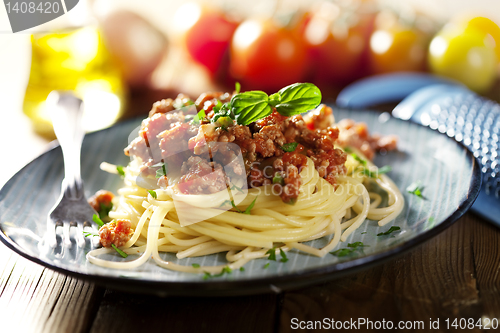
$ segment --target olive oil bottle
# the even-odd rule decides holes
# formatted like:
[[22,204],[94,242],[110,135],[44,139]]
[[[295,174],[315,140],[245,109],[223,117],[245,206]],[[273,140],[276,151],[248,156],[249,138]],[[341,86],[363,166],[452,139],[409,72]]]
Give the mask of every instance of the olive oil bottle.
[[32,119],[35,131],[42,135],[50,138],[54,136],[49,111],[45,107],[45,101],[49,93],[53,90],[60,90],[71,91],[84,100],[85,107],[83,119],[85,131],[92,131],[107,127],[114,123],[123,113],[126,89],[121,76],[119,68],[115,65],[105,47],[97,27],[91,26],[72,28],[58,32],[44,33],[35,33],[31,37],[32,54],[30,76],[25,95],[23,107],[24,113]]

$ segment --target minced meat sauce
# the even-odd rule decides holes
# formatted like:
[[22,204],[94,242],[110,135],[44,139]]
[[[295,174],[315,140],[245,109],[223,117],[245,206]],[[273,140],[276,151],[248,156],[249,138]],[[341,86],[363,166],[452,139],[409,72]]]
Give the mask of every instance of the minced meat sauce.
[[[186,194],[206,194],[218,192],[227,188],[232,175],[246,177],[248,188],[253,188],[265,185],[281,186],[280,196],[283,202],[293,204],[298,197],[301,184],[300,171],[307,163],[307,157],[312,160],[321,177],[336,187],[337,176],[346,172],[345,163],[347,155],[341,149],[335,148],[336,144],[341,146],[352,145],[362,150],[371,160],[374,150],[381,149],[391,150],[395,148],[395,137],[370,137],[364,124],[358,124],[350,120],[342,122],[342,127],[335,123],[330,106],[322,105],[305,115],[283,116],[274,110],[271,114],[246,126],[238,125],[235,120],[223,126],[210,120],[214,117],[214,106],[230,101],[232,95],[228,93],[204,93],[194,102],[184,95],[179,95],[175,100],[167,99],[155,103],[147,118],[142,123],[138,137],[125,148],[125,155],[140,159],[142,175],[154,179],[156,174],[157,186],[164,188],[170,184],[168,172],[180,171],[176,178],[176,187],[179,192]],[[168,169],[167,175],[158,176],[158,170],[163,163]],[[240,153],[243,158],[244,166],[232,162]],[[204,109],[204,116],[200,119],[198,112]]]
[[[239,125],[234,122],[224,127],[210,121],[214,114],[212,108],[220,102],[228,102],[232,96],[227,93],[207,93],[201,95],[195,102],[191,102],[185,95],[181,95],[175,100],[163,100],[154,104],[148,118],[143,121],[138,137],[125,149],[125,154],[140,159],[142,173],[153,177],[159,168],[158,162],[166,162],[169,170],[176,169],[181,173],[177,186],[178,190],[185,194],[205,194],[218,192],[227,188],[228,182],[227,166],[230,165],[230,173],[246,177],[249,188],[272,184],[283,187],[280,196],[284,203],[294,203],[298,196],[301,183],[300,170],[307,165],[307,156],[313,161],[322,178],[336,186],[336,175],[345,172],[346,153],[334,147],[339,135],[339,129],[325,117],[314,116],[316,123],[321,123],[322,127],[313,127],[305,122],[301,115],[287,117],[275,112],[247,126]],[[203,108],[206,116],[198,124],[191,119]],[[158,186],[165,187],[168,183],[168,174],[158,178]],[[232,162],[240,152],[244,161],[244,166]],[[320,110],[326,110],[331,116],[331,109],[326,106],[320,106]],[[175,104],[183,106],[182,111],[174,108]],[[285,146],[292,144],[291,148]]]

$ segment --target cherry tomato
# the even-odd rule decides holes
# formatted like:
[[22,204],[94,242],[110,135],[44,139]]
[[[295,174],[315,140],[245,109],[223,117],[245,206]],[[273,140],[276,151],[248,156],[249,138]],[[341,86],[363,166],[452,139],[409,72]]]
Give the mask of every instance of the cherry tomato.
[[231,48],[230,72],[234,78],[240,82],[245,90],[252,89],[257,89],[274,92],[289,84],[301,81],[303,79],[307,64],[307,53],[302,40],[296,30],[280,27],[271,20],[253,19],[248,19],[237,28],[232,39]]
[[[369,37],[373,28],[373,22],[374,16],[370,14],[363,15],[351,13],[341,14],[341,8],[334,4],[329,2],[325,2],[314,12],[305,29],[304,34],[304,38],[309,48],[315,69],[315,81],[331,83],[349,83],[364,75],[365,69],[365,60]],[[353,23],[346,24],[349,20]]]
[[209,72],[212,77],[216,77],[225,65],[224,60],[227,56],[231,39],[238,25],[238,22],[231,20],[224,15],[224,13],[216,9],[206,7],[198,3],[186,3],[179,8],[174,18],[177,25],[183,36],[184,43],[187,50],[193,59],[204,66]]
[[468,22],[463,23],[452,22],[443,28],[443,30],[436,35],[432,41],[429,48],[429,64],[431,69],[434,73],[448,77],[459,81],[467,85],[470,89],[480,93],[484,92],[490,89],[494,82],[497,74],[496,70],[499,59],[500,49],[500,29],[490,20],[483,18],[476,18]]
[[[387,23],[377,27],[370,37],[370,45],[368,57],[369,68],[372,74],[377,74],[401,71],[424,71],[426,68],[426,56],[428,45],[428,39],[425,33],[411,26],[406,26],[400,23],[397,19],[393,19],[389,25]],[[382,13],[378,15],[386,15],[386,13]]]

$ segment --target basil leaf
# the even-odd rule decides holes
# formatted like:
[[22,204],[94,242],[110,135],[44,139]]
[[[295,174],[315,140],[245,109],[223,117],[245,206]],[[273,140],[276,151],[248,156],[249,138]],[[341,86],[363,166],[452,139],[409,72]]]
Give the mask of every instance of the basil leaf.
[[261,91],[250,91],[234,95],[229,104],[229,109],[234,113],[237,123],[241,125],[248,125],[257,120],[265,117],[272,113],[272,109],[268,102],[269,98],[265,92]]
[[149,194],[155,199],[157,199],[157,193],[153,190],[148,190]]
[[290,143],[285,143],[281,148],[283,151],[288,152],[293,152],[297,148],[298,144],[297,142],[292,142]]
[[278,93],[280,97],[279,99],[279,103],[275,105],[276,109],[281,115],[290,116],[300,114],[316,108],[321,102],[322,97],[321,92],[318,87],[311,83],[296,83],[281,89]]

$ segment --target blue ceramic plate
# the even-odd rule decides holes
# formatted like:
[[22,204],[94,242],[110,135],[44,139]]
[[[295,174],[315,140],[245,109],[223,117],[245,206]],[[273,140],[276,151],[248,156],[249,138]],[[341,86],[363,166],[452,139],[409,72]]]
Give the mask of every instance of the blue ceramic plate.
[[[392,171],[388,174],[405,195],[405,208],[398,218],[384,227],[379,227],[375,221],[367,221],[348,238],[349,243],[360,241],[369,246],[353,255],[339,257],[329,254],[322,258],[292,251],[288,253],[289,262],[273,262],[266,268],[267,259],[254,260],[245,265],[245,271],[235,271],[221,277],[205,280],[199,275],[170,271],[157,266],[151,261],[137,269],[124,271],[102,268],[86,262],[85,255],[91,246],[89,241],[86,249],[75,251],[61,259],[40,249],[39,242],[45,233],[47,213],[58,197],[63,176],[63,161],[60,147],[56,147],[37,158],[17,173],[0,191],[0,239],[15,252],[39,264],[64,273],[115,288],[145,292],[181,295],[224,295],[247,294],[298,287],[332,278],[392,257],[432,237],[450,225],[466,212],[475,200],[481,185],[480,169],[473,155],[463,146],[447,136],[415,124],[395,119],[386,114],[362,111],[334,110],[336,119],[350,118],[367,123],[372,133],[396,134],[400,138],[398,151],[380,155],[374,160],[377,165],[392,165]],[[121,177],[108,174],[98,168],[102,161],[125,165],[129,159],[122,153],[130,133],[140,124],[140,120],[132,120],[86,136],[82,150],[82,175],[88,197],[100,189],[115,190],[121,186]],[[163,254],[164,258],[188,265],[195,263],[206,265],[224,264],[225,259],[223,254],[204,257],[178,260],[172,254]],[[423,198],[407,193],[406,188],[415,181],[420,181],[424,187]],[[401,229],[386,236],[376,236],[379,232],[386,231],[393,224]],[[326,238],[310,242],[314,246],[322,247],[330,239]],[[122,260],[117,256],[111,256],[111,260]]]

